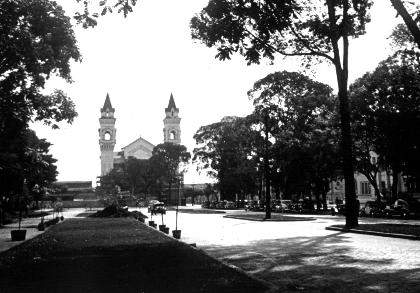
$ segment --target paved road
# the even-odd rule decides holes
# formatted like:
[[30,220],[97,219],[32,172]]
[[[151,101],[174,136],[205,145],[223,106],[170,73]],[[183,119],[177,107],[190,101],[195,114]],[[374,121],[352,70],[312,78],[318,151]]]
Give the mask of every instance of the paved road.
[[[178,225],[182,231],[182,241],[195,244],[212,256],[239,267],[253,275],[277,285],[281,290],[292,291],[331,292],[419,292],[420,284],[420,242],[409,240],[339,232],[324,230],[328,225],[344,223],[344,217],[318,216],[315,221],[281,222],[259,222],[225,218],[220,214],[193,214],[179,213]],[[175,212],[169,211],[164,219],[167,226],[174,230],[175,222]],[[361,219],[361,222],[402,222],[395,220]],[[154,217],[156,222],[160,224],[160,217]]]
[[[419,292],[420,284],[420,245],[419,241],[338,232],[325,230],[326,225],[345,223],[343,217],[320,216],[314,221],[282,222],[260,222],[223,218],[223,214],[195,214],[179,213],[178,225],[182,232],[182,240],[187,243],[194,243],[209,254],[230,264],[234,265],[255,276],[276,285],[283,292]],[[15,224],[0,231],[0,252],[18,243],[9,241],[9,229],[15,228]],[[24,222],[30,237],[37,236],[36,225],[39,220],[34,219]],[[163,220],[171,229],[175,229],[175,212],[169,211]],[[361,222],[386,222],[399,223],[403,222],[420,224],[420,221],[382,220],[361,218]],[[68,210],[65,217],[75,216],[80,210]],[[159,225],[162,219],[158,216],[153,218]]]

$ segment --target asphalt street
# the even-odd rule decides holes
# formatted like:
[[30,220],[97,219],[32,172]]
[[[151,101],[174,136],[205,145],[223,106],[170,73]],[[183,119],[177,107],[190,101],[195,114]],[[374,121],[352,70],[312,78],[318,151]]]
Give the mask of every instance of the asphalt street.
[[[197,247],[214,257],[238,267],[254,276],[275,284],[281,289],[290,291],[337,292],[418,292],[420,285],[420,246],[418,241],[331,231],[324,228],[333,224],[344,224],[344,217],[319,216],[313,221],[279,222],[263,222],[224,218],[222,214],[200,214],[178,213],[178,226],[182,231],[182,241],[189,243],[196,243]],[[361,218],[359,222],[370,222],[412,223],[420,224],[419,221],[409,221]],[[164,224],[175,230],[175,211],[168,211],[164,218]],[[161,215],[153,217],[157,224],[161,224]]]

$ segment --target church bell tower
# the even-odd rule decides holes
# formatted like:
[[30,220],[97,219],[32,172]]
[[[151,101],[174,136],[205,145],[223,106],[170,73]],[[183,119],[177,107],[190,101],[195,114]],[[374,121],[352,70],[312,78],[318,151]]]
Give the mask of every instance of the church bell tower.
[[164,123],[163,133],[164,131],[164,142],[170,142],[176,144],[180,144],[181,142],[181,133],[180,124],[181,118],[178,116],[179,110],[176,106],[174,100],[172,93],[171,93],[169,102],[168,106],[165,110],[166,117],[165,117],[163,121]]
[[100,156],[101,162],[101,176],[108,174],[113,168],[114,147],[116,142],[116,137],[115,120],[114,115],[115,109],[112,107],[108,93],[103,106],[100,110],[101,112],[101,117],[99,118],[100,128],[98,129],[99,133],[99,142],[101,154]]

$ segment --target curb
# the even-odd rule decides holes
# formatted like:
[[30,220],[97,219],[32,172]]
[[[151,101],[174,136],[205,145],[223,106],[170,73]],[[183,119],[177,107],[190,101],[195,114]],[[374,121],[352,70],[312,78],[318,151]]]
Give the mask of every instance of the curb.
[[261,218],[263,219],[254,218],[250,218],[243,216],[227,215],[223,217],[226,218],[235,219],[252,221],[267,222],[285,222],[304,221],[312,221],[316,220],[316,218],[310,217],[299,217],[287,216],[287,219],[267,219]]
[[362,234],[369,235],[385,237],[398,238],[411,240],[415,240],[419,241],[420,240],[420,236],[404,234],[382,232],[380,232],[368,230],[362,230],[351,228],[345,228],[329,226],[325,228],[326,230],[337,231],[345,232],[350,233]]

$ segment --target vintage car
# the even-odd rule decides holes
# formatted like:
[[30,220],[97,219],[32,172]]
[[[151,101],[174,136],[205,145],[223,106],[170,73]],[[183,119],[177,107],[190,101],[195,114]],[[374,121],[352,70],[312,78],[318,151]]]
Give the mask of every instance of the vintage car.
[[397,199],[394,203],[393,205],[389,205],[384,209],[384,213],[386,217],[390,218],[395,216],[403,218],[407,218],[417,216],[420,214],[420,203],[416,200],[415,199],[409,200],[401,199]]
[[360,208],[359,215],[361,216],[380,217],[384,215],[384,210],[386,207],[386,202],[382,201],[367,201],[364,206]]
[[291,212],[293,208],[293,204],[291,200],[277,200],[274,205],[274,211],[279,212]]
[[166,214],[166,207],[164,203],[162,202],[156,201],[149,203],[148,212],[151,213],[153,215],[155,215],[159,213],[162,214]]

